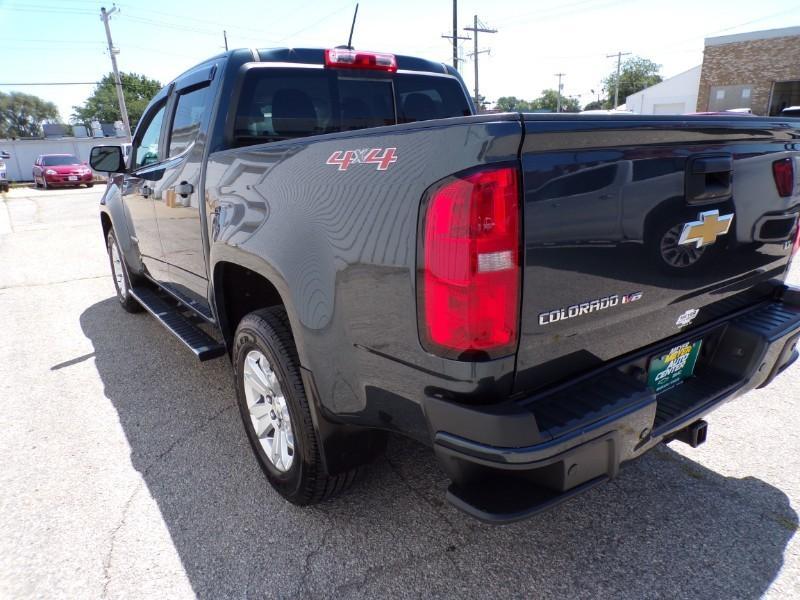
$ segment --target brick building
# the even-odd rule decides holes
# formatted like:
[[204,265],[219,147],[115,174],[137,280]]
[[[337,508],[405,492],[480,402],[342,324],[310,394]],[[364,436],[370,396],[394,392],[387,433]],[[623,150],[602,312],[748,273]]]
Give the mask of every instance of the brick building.
[[709,38],[705,40],[704,56],[698,93],[697,111],[717,111],[741,108],[749,108],[756,115],[775,115],[788,106],[800,106],[800,26]]

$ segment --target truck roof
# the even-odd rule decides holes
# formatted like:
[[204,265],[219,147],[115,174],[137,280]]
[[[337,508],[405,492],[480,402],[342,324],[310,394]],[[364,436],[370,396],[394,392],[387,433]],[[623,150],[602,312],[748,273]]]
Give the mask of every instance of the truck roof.
[[[230,56],[246,52],[254,55],[254,62],[281,62],[288,63],[324,65],[325,61],[324,55],[326,48],[303,48],[278,47],[274,48],[242,48],[230,50],[207,60],[226,56]],[[457,75],[456,71],[448,64],[411,56],[394,54],[397,62],[398,70],[440,74]]]

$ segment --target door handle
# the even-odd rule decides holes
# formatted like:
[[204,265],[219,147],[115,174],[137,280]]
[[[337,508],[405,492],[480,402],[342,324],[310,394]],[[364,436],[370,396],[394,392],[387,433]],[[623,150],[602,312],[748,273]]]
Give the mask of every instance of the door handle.
[[152,192],[152,190],[147,184],[143,185],[141,189],[141,193],[144,198],[149,198]]
[[182,198],[186,198],[194,192],[194,186],[186,181],[183,181],[179,184],[178,184],[173,188],[176,194],[180,195]]

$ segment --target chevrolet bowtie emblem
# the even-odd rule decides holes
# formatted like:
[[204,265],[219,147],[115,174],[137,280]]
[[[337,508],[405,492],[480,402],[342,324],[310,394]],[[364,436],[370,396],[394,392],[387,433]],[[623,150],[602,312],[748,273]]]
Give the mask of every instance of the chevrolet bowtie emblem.
[[684,245],[695,244],[698,249],[715,243],[718,237],[728,233],[734,218],[733,214],[720,216],[719,210],[714,210],[700,213],[698,217],[699,221],[690,222],[684,225],[679,241],[679,245]]

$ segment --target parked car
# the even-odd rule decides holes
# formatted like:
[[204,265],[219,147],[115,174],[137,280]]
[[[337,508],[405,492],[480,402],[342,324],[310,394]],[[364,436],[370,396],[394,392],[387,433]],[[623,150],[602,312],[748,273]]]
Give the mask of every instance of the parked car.
[[793,106],[782,109],[781,116],[786,117],[800,117],[800,106]]
[[5,151],[0,151],[0,192],[9,192],[9,182],[7,176],[7,168],[4,160],[10,159],[10,154]]
[[93,185],[93,174],[86,162],[82,162],[76,156],[68,154],[49,154],[41,155],[36,159],[32,171],[33,179],[36,186],[43,188],[86,185],[90,189]]
[[[800,291],[783,283],[800,241],[798,167],[800,126],[788,119],[763,117],[518,114],[477,115],[460,75],[450,66],[411,57],[342,49],[231,50],[185,72],[158,93],[140,118],[127,165],[119,145],[92,149],[92,168],[111,174],[99,215],[119,304],[127,312],[146,309],[201,360],[229,356],[245,433],[270,483],[286,499],[301,506],[318,502],[351,484],[358,467],[380,454],[391,431],[430,445],[452,482],[446,498],[463,511],[489,522],[522,519],[619,475],[620,466],[664,442],[704,443],[708,427],[702,417],[730,399],[769,383],[798,358]],[[708,255],[663,272],[658,263],[683,248]],[[736,223],[742,218],[746,240],[740,243]],[[767,212],[777,218],[774,227],[761,218]]]

